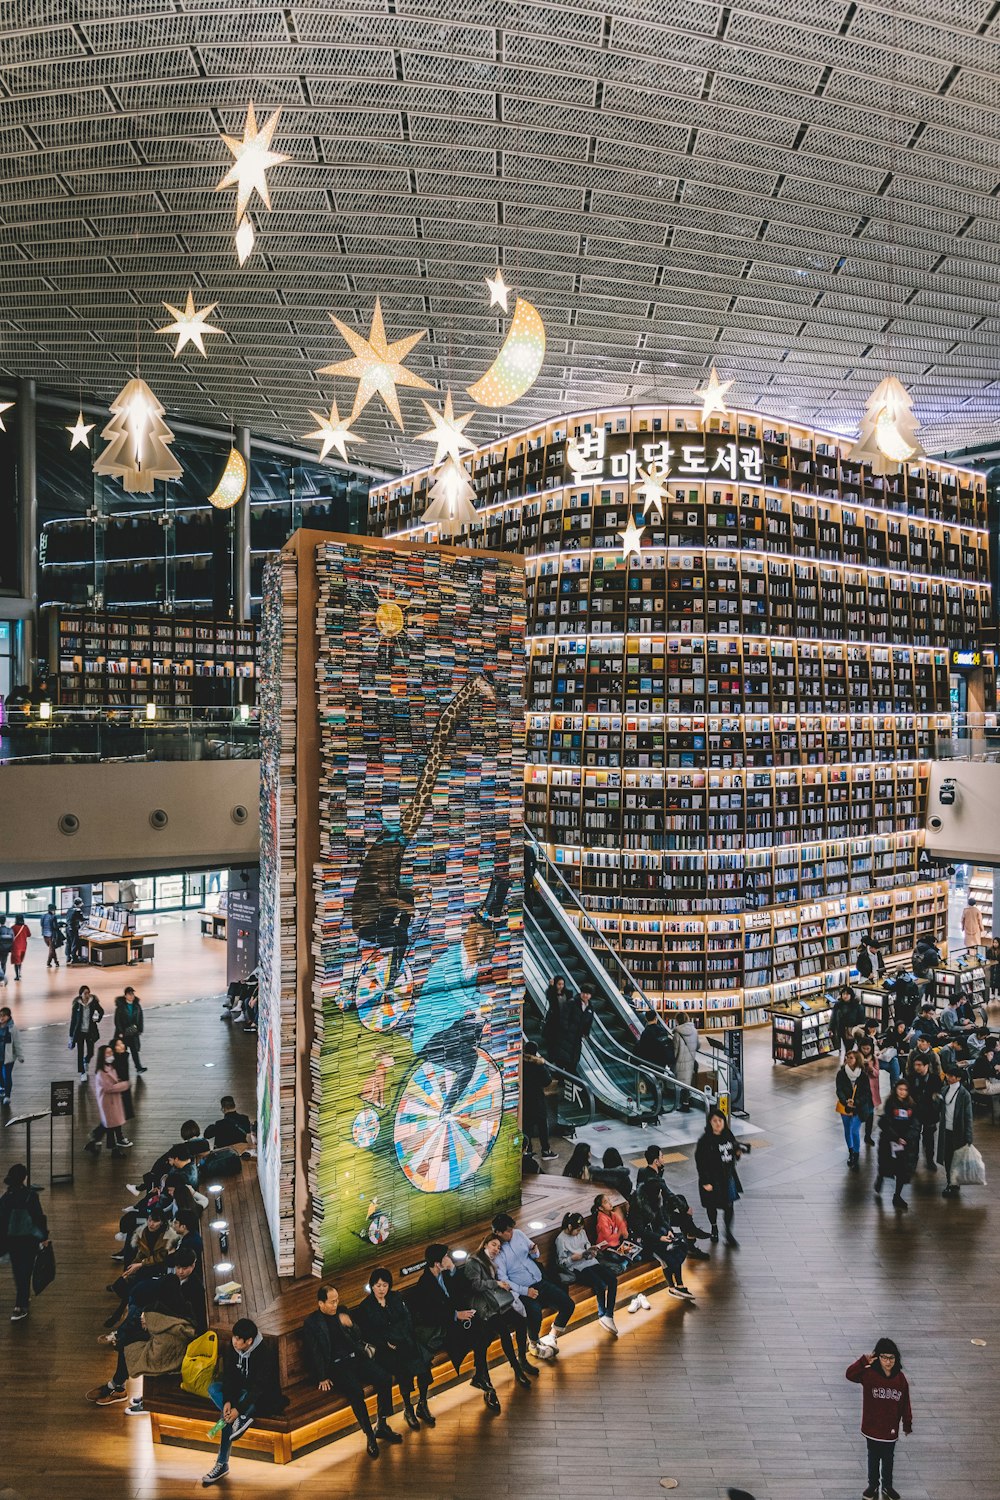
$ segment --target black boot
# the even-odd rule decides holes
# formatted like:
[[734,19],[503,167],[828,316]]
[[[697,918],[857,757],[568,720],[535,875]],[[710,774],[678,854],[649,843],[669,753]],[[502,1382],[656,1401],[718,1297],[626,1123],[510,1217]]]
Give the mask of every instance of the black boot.
[[714,1244],[719,1242],[719,1232],[717,1224],[713,1224],[711,1228],[710,1235],[711,1240]]
[[381,1418],[375,1430],[375,1436],[379,1441],[386,1442],[393,1444],[398,1444],[402,1443],[403,1439],[401,1435],[393,1431],[389,1426],[387,1420]]
[[379,1457],[379,1450],[377,1441],[374,1432],[369,1430],[366,1437],[367,1452],[371,1458],[376,1459]]
[[874,1184],[874,1193],[877,1195],[881,1194],[884,1183],[883,1175],[877,1175]]
[[415,1413],[418,1418],[427,1425],[431,1427],[436,1426],[436,1419],[431,1413],[425,1396],[422,1396],[418,1402],[415,1409]]
[[420,1425],[411,1403],[408,1399],[404,1401],[404,1419],[407,1425],[413,1430],[419,1430]]
[[516,1363],[513,1366],[515,1379],[518,1384],[524,1388],[531,1389],[532,1382],[525,1370],[521,1368],[520,1364]]

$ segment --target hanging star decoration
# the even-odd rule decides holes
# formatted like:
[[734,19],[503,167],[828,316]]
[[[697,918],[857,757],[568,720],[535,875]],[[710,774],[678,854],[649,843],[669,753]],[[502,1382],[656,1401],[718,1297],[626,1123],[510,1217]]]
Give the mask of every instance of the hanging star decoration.
[[641,482],[635,487],[637,496],[644,497],[643,518],[653,509],[657,520],[662,520],[664,515],[664,504],[669,492],[660,473],[655,469],[644,470],[640,466],[638,473]]
[[210,304],[199,310],[195,309],[192,291],[189,289],[185,306],[182,310],[166,302],[162,303],[174,318],[174,322],[156,331],[161,334],[176,334],[178,338],[173,358],[176,358],[187,344],[191,343],[199,350],[203,357],[207,357],[203,339],[205,334],[221,334],[224,330],[208,323],[208,319],[219,303]]
[[239,223],[235,237],[235,245],[239,266],[244,265],[254,247],[255,241],[255,234],[251,218],[247,216]]
[[623,554],[626,562],[631,555],[640,556],[644,528],[637,525],[630,512],[625,530],[618,533],[622,540],[623,546]]
[[426,401],[421,401],[432,423],[432,427],[417,436],[415,440],[421,442],[433,442],[436,446],[434,465],[440,464],[446,456],[460,461],[462,451],[472,451],[476,445],[464,435],[464,428],[474,414],[473,410],[456,417],[453,408],[452,390],[447,390],[443,413],[436,410]]
[[350,429],[349,421],[340,417],[336,401],[332,400],[329,415],[325,417],[310,408],[310,414],[318,425],[317,430],[303,436],[303,441],[318,439],[321,443],[320,459],[325,459],[332,448],[336,448],[342,460],[347,462],[348,458],[346,447],[347,442],[364,443],[365,439],[354,434]]
[[74,425],[65,427],[65,430],[71,434],[71,442],[70,447],[71,451],[81,445],[89,449],[90,445],[89,434],[97,424],[85,424],[83,419],[82,407],[78,413],[78,417]]
[[463,465],[456,458],[448,457],[429,492],[431,503],[421,518],[424,523],[437,525],[442,535],[454,535],[464,527],[473,525],[479,515],[474,503],[475,490]]
[[[7,401],[9,402],[0,402],[0,414],[8,410],[13,407],[16,403]],[[6,432],[6,428],[1,414],[0,417],[0,431]]]
[[258,130],[253,102],[250,100],[242,139],[222,133],[222,139],[234,158],[234,162],[217,186],[217,192],[235,184],[237,188],[237,225],[243,218],[255,191],[269,210],[271,205],[266,174],[269,169],[288,160],[288,156],[271,150],[272,139],[282,112],[280,108],[276,109],[264,125]]
[[497,306],[502,308],[504,312],[508,311],[508,300],[511,290],[504,281],[501,270],[498,266],[494,278],[487,277],[485,278],[490,294],[490,307]]
[[390,344],[386,337],[380,300],[377,296],[370,331],[367,339],[330,314],[331,320],[354,353],[353,357],[325,367],[316,373],[323,375],[342,375],[357,379],[358,388],[349,421],[353,421],[365,408],[375,395],[379,395],[401,430],[406,430],[400,409],[397,385],[417,389],[433,389],[431,384],[405,367],[404,360],[417,343],[427,335],[425,330]]
[[705,388],[697,391],[696,396],[703,402],[702,421],[702,426],[713,413],[724,415],[729,414],[724,398],[726,393],[733,384],[733,380],[720,381],[714,363],[710,368],[709,379]]

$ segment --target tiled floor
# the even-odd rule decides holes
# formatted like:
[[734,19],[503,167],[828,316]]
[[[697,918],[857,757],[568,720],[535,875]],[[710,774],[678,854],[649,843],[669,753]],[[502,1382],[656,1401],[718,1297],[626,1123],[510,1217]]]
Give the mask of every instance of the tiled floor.
[[[348,1492],[362,1500],[411,1497],[653,1500],[663,1477],[677,1477],[679,1500],[718,1500],[733,1483],[766,1500],[846,1500],[864,1489],[859,1392],[843,1380],[845,1366],[885,1332],[899,1339],[913,1387],[916,1432],[900,1449],[896,1478],[905,1500],[957,1500],[961,1496],[1000,1497],[1000,1450],[994,1411],[1000,1364],[1000,1320],[994,1279],[1000,1267],[993,1185],[1000,1180],[1000,1130],[977,1122],[977,1137],[991,1173],[990,1187],[942,1201],[939,1181],[921,1170],[905,1218],[872,1198],[870,1161],[848,1173],[833,1093],[833,1063],[823,1062],[796,1072],[771,1067],[766,1033],[748,1037],[748,1101],[757,1147],[742,1169],[746,1191],[737,1213],[738,1250],[713,1249],[712,1262],[688,1272],[698,1303],[689,1307],[656,1294],[650,1313],[621,1313],[618,1343],[594,1327],[567,1336],[561,1357],[527,1393],[497,1376],[504,1413],[494,1420],[461,1392],[438,1398],[438,1423],[371,1465],[356,1436],[281,1469],[237,1457],[221,1492],[247,1497],[292,1493],[304,1499]],[[59,1278],[23,1325],[9,1325],[10,1283],[0,1266],[0,1368],[4,1371],[0,1483],[14,1483],[22,1500],[148,1500],[197,1494],[205,1455],[151,1445],[147,1420],[86,1406],[82,1392],[106,1374],[109,1360],[94,1342],[105,1308],[111,1239],[125,1180],[167,1140],[184,1114],[209,1117],[225,1087],[247,1100],[252,1072],[251,1039],[219,1022],[215,1003],[156,1008],[150,1018],[146,1051],[150,1069],[138,1092],[132,1161],[121,1164],[77,1156],[77,1183],[46,1192],[59,1258]],[[17,1108],[45,1105],[50,1077],[67,1075],[62,1024],[31,1033],[31,1054],[14,1091]],[[696,1198],[690,1140],[678,1116],[655,1133],[683,1158],[669,1169],[671,1181]],[[11,1161],[20,1144],[0,1132],[0,1167]],[[94,1110],[81,1088],[77,1143]],[[627,1154],[638,1155],[648,1133],[634,1131]],[[593,1145],[620,1141],[611,1131],[594,1133]]]

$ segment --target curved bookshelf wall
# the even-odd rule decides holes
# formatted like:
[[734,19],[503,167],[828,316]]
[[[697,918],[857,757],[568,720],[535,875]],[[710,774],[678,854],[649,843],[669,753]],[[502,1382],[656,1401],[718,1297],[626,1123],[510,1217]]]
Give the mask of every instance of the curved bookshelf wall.
[[[951,652],[980,650],[986,702],[995,695],[993,652],[984,649],[992,619],[985,477],[924,459],[885,479],[846,458],[835,436],[747,412],[712,418],[704,432],[695,408],[633,407],[573,414],[480,448],[469,459],[481,521],[464,544],[522,552],[528,560],[529,642],[525,815],[656,1006],[697,1010],[709,1027],[762,1021],[766,1007],[845,975],[861,934],[872,930],[888,952],[906,952],[925,928],[946,937],[947,887],[920,871],[922,804],[935,736],[949,734]],[[429,503],[427,470],[370,491],[369,530],[374,534],[432,536],[419,520]],[[642,518],[641,551],[626,558],[621,534],[630,518]],[[663,475],[662,517],[643,486],[652,465]]]

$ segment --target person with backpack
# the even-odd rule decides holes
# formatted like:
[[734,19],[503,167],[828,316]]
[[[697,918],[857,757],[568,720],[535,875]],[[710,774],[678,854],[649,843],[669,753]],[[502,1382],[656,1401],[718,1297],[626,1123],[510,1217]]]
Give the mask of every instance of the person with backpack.
[[41,918],[40,929],[48,951],[46,967],[60,967],[58,956],[58,951],[65,941],[65,937],[56,912],[56,907],[50,903],[46,912]]
[[69,912],[66,925],[66,957],[67,965],[77,964],[81,929],[84,924],[84,908],[82,899],[78,897]]
[[28,1183],[28,1171],[26,1165],[18,1163],[10,1168],[4,1180],[6,1190],[0,1199],[0,1248],[9,1255],[15,1288],[15,1303],[10,1320],[17,1323],[28,1316],[32,1274],[39,1249],[50,1244],[47,1221],[36,1189]]
[[676,1058],[674,1040],[670,1032],[662,1023],[654,1010],[650,1010],[645,1013],[643,1030],[633,1044],[633,1055],[640,1061],[662,1069],[675,1070]]
[[0,919],[0,985],[6,986],[8,982],[6,972],[7,965],[12,951],[14,940],[14,932],[8,921],[6,913]]

